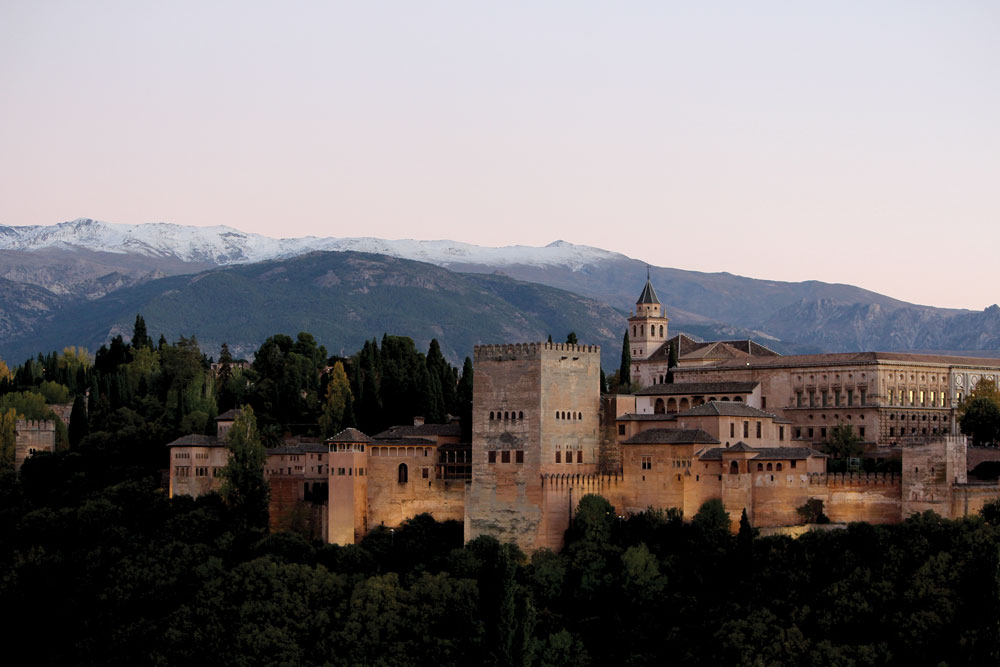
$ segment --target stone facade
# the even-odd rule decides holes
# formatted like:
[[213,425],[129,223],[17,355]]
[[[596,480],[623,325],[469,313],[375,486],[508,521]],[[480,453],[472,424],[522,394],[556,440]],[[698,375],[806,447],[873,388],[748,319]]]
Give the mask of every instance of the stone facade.
[[15,470],[19,470],[25,459],[35,453],[42,452],[55,452],[55,423],[48,420],[20,420],[15,421]]

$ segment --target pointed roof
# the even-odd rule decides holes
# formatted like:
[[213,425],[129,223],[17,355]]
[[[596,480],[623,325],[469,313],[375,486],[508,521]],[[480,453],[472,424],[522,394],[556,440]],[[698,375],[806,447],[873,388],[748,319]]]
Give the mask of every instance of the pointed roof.
[[341,431],[333,437],[327,439],[326,442],[331,443],[366,443],[370,441],[369,437],[355,428],[350,427]]
[[651,284],[650,280],[647,276],[647,280],[640,296],[636,303],[639,304],[660,304],[660,303]]

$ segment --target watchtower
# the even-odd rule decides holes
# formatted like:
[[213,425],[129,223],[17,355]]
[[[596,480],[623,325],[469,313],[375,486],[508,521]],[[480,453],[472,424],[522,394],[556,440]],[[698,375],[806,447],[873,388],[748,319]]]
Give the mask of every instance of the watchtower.
[[628,319],[631,357],[633,361],[643,361],[649,359],[667,340],[669,336],[668,327],[669,320],[666,316],[653,288],[647,270],[647,280],[637,301],[635,311]]
[[328,525],[328,542],[343,545],[356,544],[367,532],[367,448],[370,438],[355,428],[347,428],[326,441],[330,447],[328,476],[329,482]]

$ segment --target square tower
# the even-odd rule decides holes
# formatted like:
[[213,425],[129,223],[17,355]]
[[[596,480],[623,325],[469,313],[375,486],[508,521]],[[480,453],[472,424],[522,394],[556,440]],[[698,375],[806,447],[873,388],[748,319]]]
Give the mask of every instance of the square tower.
[[472,476],[466,502],[465,527],[466,541],[485,534],[516,543],[526,550],[546,545],[546,528],[541,475],[573,475],[598,473],[599,459],[600,353],[599,346],[546,343],[476,346],[474,353],[475,373],[472,428]]

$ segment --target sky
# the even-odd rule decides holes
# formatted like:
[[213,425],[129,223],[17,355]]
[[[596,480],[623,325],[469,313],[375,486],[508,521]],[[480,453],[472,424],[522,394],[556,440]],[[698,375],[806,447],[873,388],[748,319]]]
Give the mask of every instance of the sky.
[[0,225],[49,225],[83,216],[119,223],[166,222],[200,226],[222,224],[275,237],[314,235],[455,240],[483,245],[544,245],[558,239],[617,251],[655,265],[789,281],[816,280],[853,284],[914,303],[980,309],[1000,300],[996,283],[1000,233],[1000,3],[990,2],[513,2],[40,2],[0,2]]

